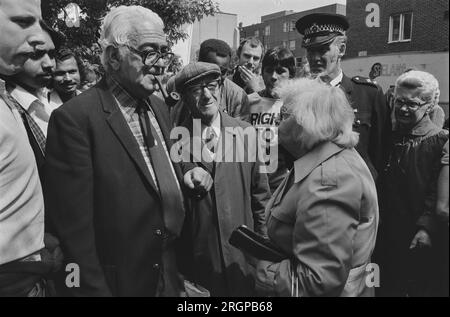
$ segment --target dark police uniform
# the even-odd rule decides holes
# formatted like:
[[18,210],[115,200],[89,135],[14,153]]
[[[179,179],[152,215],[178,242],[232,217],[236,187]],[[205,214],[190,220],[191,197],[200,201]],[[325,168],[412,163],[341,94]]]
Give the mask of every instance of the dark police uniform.
[[[384,167],[386,143],[388,139],[391,129],[389,114],[386,99],[381,88],[374,82],[368,78],[357,76],[350,78],[344,74],[340,86],[344,90],[351,105],[355,112],[354,130],[360,134],[360,139],[356,148],[369,167],[375,180]],[[341,15],[336,14],[314,13],[301,18],[296,22],[296,27],[300,34],[304,35],[302,46],[307,49],[330,45],[336,37],[344,35],[349,26],[347,19]]]

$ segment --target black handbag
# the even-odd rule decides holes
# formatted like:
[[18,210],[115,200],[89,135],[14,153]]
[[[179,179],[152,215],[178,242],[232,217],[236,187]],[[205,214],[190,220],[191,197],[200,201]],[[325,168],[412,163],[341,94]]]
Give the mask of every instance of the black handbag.
[[256,258],[261,260],[265,260],[273,262],[279,262],[290,257],[276,245],[268,239],[255,232],[251,230],[246,226],[242,225],[234,230],[230,236],[229,243],[243,252],[248,254]]

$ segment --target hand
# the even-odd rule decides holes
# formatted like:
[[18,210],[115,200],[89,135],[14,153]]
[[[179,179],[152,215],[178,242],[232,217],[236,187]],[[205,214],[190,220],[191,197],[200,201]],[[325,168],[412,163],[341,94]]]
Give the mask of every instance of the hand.
[[246,67],[240,66],[239,67],[241,78],[245,83],[247,88],[251,89],[252,91],[256,92],[260,90],[259,83],[259,77],[250,70],[249,71]]
[[417,248],[430,247],[432,246],[431,239],[429,235],[425,230],[422,229],[418,231],[411,243],[410,248],[411,249]]
[[45,249],[41,251],[43,252],[42,253],[46,259],[51,261],[54,263],[52,271],[56,272],[60,270],[63,264],[64,257],[61,249],[59,240],[54,236],[49,233],[45,233],[44,238]]
[[184,183],[189,189],[194,190],[198,192],[209,192],[211,189],[213,184],[213,180],[211,176],[207,171],[199,167],[197,167],[187,172],[184,176]]
[[274,273],[268,269],[268,268],[275,263],[269,261],[263,260],[258,260],[256,266],[256,272],[255,287],[256,291],[259,296],[274,296]]

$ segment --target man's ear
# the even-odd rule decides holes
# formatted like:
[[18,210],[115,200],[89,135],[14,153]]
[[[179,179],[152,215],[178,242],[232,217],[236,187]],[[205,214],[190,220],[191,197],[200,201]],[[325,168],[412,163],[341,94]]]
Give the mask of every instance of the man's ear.
[[118,71],[120,68],[122,59],[120,54],[119,49],[112,46],[109,46],[106,50],[106,55],[107,53],[109,63],[111,67],[114,71]]
[[339,47],[339,57],[342,58],[343,58],[344,54],[345,56],[346,50],[346,43],[340,43],[338,47]]

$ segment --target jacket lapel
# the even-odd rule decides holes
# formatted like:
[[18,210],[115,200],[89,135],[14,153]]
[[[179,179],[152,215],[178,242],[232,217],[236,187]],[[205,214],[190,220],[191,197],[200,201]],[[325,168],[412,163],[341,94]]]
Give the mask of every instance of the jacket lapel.
[[202,167],[207,170],[210,174],[210,175],[214,176],[215,169],[214,166],[214,162],[212,161],[210,162],[204,161],[202,153],[196,153],[196,151],[194,151],[194,145],[196,142],[201,144],[201,149],[203,149],[205,145],[203,141],[202,139],[201,141],[201,136],[195,136],[194,133],[193,121],[194,119],[190,114],[184,121],[182,125],[183,127],[187,128],[190,134],[190,146],[191,156],[192,162],[195,162]]
[[[226,128],[235,128],[240,126],[226,113],[221,112],[221,135],[218,141],[219,145],[219,150],[216,154],[222,159],[216,160],[219,162],[216,166],[220,164],[220,162],[226,162],[226,155],[232,153],[235,155],[238,153],[234,153],[239,150],[239,146],[243,147],[243,144],[236,144],[237,140],[236,139],[236,134],[233,133],[231,129]],[[227,140],[227,143],[224,141]],[[230,141],[233,140],[233,142]]]
[[112,95],[109,91],[106,85],[106,81],[102,81],[98,86],[99,90],[98,91],[104,110],[107,115],[106,120],[116,136],[131,158],[154,191],[158,194],[158,191],[140,150],[138,144],[127,123],[117,103]]
[[340,87],[345,93],[351,106],[353,107],[352,94],[353,88],[353,84],[351,79],[344,74],[342,80]]

